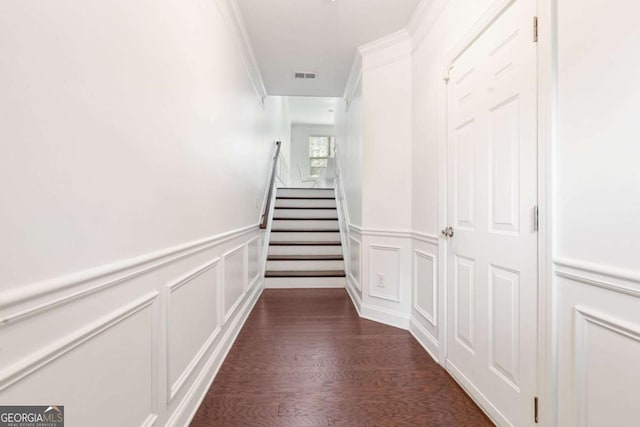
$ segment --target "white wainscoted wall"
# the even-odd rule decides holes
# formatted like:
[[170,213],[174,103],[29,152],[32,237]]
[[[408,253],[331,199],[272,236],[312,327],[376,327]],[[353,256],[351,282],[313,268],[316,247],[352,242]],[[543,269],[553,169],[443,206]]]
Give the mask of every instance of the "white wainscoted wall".
[[[640,271],[638,262],[640,226],[640,175],[638,165],[640,147],[634,137],[640,133],[640,122],[634,117],[640,109],[640,58],[635,54],[640,33],[633,20],[639,5],[629,0],[613,4],[602,0],[590,2],[539,0],[538,4],[539,22],[539,139],[541,231],[540,284],[540,424],[567,426],[598,425],[623,426],[640,424],[637,408],[640,375]],[[471,28],[490,10],[508,2],[504,0],[424,0],[406,30],[411,36],[411,119],[409,162],[404,157],[403,137],[389,137],[381,127],[390,124],[404,132],[391,107],[395,101],[381,102],[376,96],[392,87],[404,92],[405,73],[399,68],[374,84],[365,57],[380,58],[382,52],[395,52],[401,38],[388,37],[360,51],[355,60],[342,108],[338,108],[337,124],[342,116],[347,123],[336,128],[341,172],[338,187],[341,214],[348,225],[345,237],[349,292],[363,316],[409,329],[434,358],[443,363],[446,356],[444,315],[446,284],[443,260],[445,246],[438,233],[444,227],[445,209],[439,202],[447,188],[441,174],[446,160],[442,142],[446,139],[446,93],[443,89],[444,61]],[[354,108],[363,110],[360,144],[350,137],[349,120]],[[381,134],[395,166],[386,170],[377,160]],[[378,273],[398,279],[398,288],[376,289]],[[354,176],[344,153],[353,153],[353,146],[363,151]],[[408,225],[405,216],[404,192],[389,191],[399,182],[410,190]],[[398,164],[411,174],[408,184],[397,173]],[[384,107],[391,116],[372,121]],[[378,189],[379,193],[373,204],[367,197]],[[585,33],[584,28],[598,28],[597,32]],[[391,71],[391,59],[382,70]]]
[[283,98],[267,98],[234,1],[133,2],[63,1],[52,3],[7,2],[0,7],[0,35],[2,94],[0,101],[0,188],[3,204],[0,216],[0,405],[65,405],[68,426],[112,426],[114,421],[123,426],[187,425],[263,286],[264,234],[258,227],[275,141],[289,139]]
[[411,173],[410,169],[411,121],[410,107],[411,85],[410,37],[405,30],[360,48],[354,62],[345,94],[345,101],[337,104],[336,125],[337,133],[336,140],[340,170],[337,193],[342,217],[347,220],[344,246],[348,277],[348,290],[363,317],[408,329],[410,316],[412,296],[411,274],[412,256],[411,219]]
[[[556,79],[555,132],[552,145],[555,168],[553,174],[553,219],[555,247],[553,277],[557,320],[552,330],[557,332],[557,381],[558,426],[621,426],[640,425],[638,406],[640,399],[640,241],[640,148],[637,137],[640,133],[640,58],[637,54],[640,30],[633,18],[640,10],[636,2],[626,0],[618,2],[568,0],[560,2],[550,2],[549,11],[557,17],[557,27],[552,28],[557,57],[555,65],[549,61]],[[597,34],[586,33],[580,29],[598,26]]]

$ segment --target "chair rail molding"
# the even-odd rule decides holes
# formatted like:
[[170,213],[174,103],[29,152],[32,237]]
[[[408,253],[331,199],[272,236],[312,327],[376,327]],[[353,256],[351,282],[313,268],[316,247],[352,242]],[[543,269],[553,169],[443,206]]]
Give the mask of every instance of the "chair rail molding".
[[[8,315],[4,314],[0,315],[0,327],[7,324],[56,307],[60,305],[105,289],[160,268],[247,234],[258,229],[258,223],[245,227],[155,252],[65,276],[4,292],[0,296],[0,313],[4,312],[8,307],[19,306],[30,301],[89,284],[88,288],[80,290],[75,293]],[[107,278],[120,273],[125,273],[122,277]],[[106,278],[106,281],[98,284],[90,283]],[[137,271],[129,271],[140,267],[144,267]]]

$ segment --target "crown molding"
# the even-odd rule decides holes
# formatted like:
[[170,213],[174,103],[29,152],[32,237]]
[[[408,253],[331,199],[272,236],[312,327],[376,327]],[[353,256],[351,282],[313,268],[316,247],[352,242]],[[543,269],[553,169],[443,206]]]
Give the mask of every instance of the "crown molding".
[[412,50],[414,51],[420,46],[431,30],[448,4],[450,0],[422,0],[419,4],[411,18],[407,26],[407,30],[412,38]]
[[362,56],[362,70],[365,72],[402,60],[407,59],[411,57],[412,44],[412,40],[410,35],[405,28],[387,36],[362,46],[358,50]]
[[217,4],[239,50],[241,57],[249,78],[258,98],[260,105],[264,108],[265,99],[267,96],[267,92],[257,60],[240,9],[236,0],[217,0]]
[[368,43],[359,47],[358,50],[363,57],[394,47],[410,39],[410,34],[406,29],[402,29],[386,36]]
[[356,50],[352,63],[343,94],[343,98],[345,99],[348,109],[360,83],[362,75],[362,56],[359,50]]

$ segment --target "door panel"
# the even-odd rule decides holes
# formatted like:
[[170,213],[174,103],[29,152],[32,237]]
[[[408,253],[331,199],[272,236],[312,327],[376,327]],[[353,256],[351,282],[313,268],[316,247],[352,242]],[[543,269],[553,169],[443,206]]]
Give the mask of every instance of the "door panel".
[[530,34],[536,4],[530,0],[520,0],[512,3],[453,63],[448,86],[448,222],[455,230],[448,244],[448,323],[453,326],[448,335],[447,367],[484,405],[495,421],[502,425],[526,426],[533,424],[533,399],[536,393],[537,319],[537,236],[534,230],[532,212],[537,200],[536,50]]

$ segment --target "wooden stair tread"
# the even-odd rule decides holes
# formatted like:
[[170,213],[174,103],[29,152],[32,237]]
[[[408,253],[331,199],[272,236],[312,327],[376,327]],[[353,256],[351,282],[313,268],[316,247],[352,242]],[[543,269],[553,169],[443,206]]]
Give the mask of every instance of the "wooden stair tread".
[[280,233],[290,232],[299,233],[318,233],[323,232],[332,233],[336,233],[340,231],[339,229],[326,229],[308,228],[304,229],[302,228],[300,229],[272,229],[271,232]]
[[297,187],[280,187],[282,188],[278,188],[278,190],[317,190],[321,191],[334,190],[334,188],[321,188],[317,187],[313,188]]
[[282,221],[336,221],[340,218],[334,217],[336,218],[307,218],[297,217],[293,218],[279,217],[274,217],[273,220]]
[[270,241],[270,246],[341,246],[341,241]]
[[344,260],[342,255],[272,255],[268,256],[268,261],[305,261],[309,260],[312,261],[316,260],[321,261],[340,261]]
[[264,277],[346,277],[345,271],[340,270],[318,270],[314,271],[267,271]]
[[285,200],[335,200],[335,196],[331,197],[313,197],[293,196],[277,196],[276,199]]
[[337,207],[317,207],[302,206],[298,207],[275,207],[275,210],[285,210],[283,209],[292,210],[298,210],[302,209],[309,210],[337,210]]

